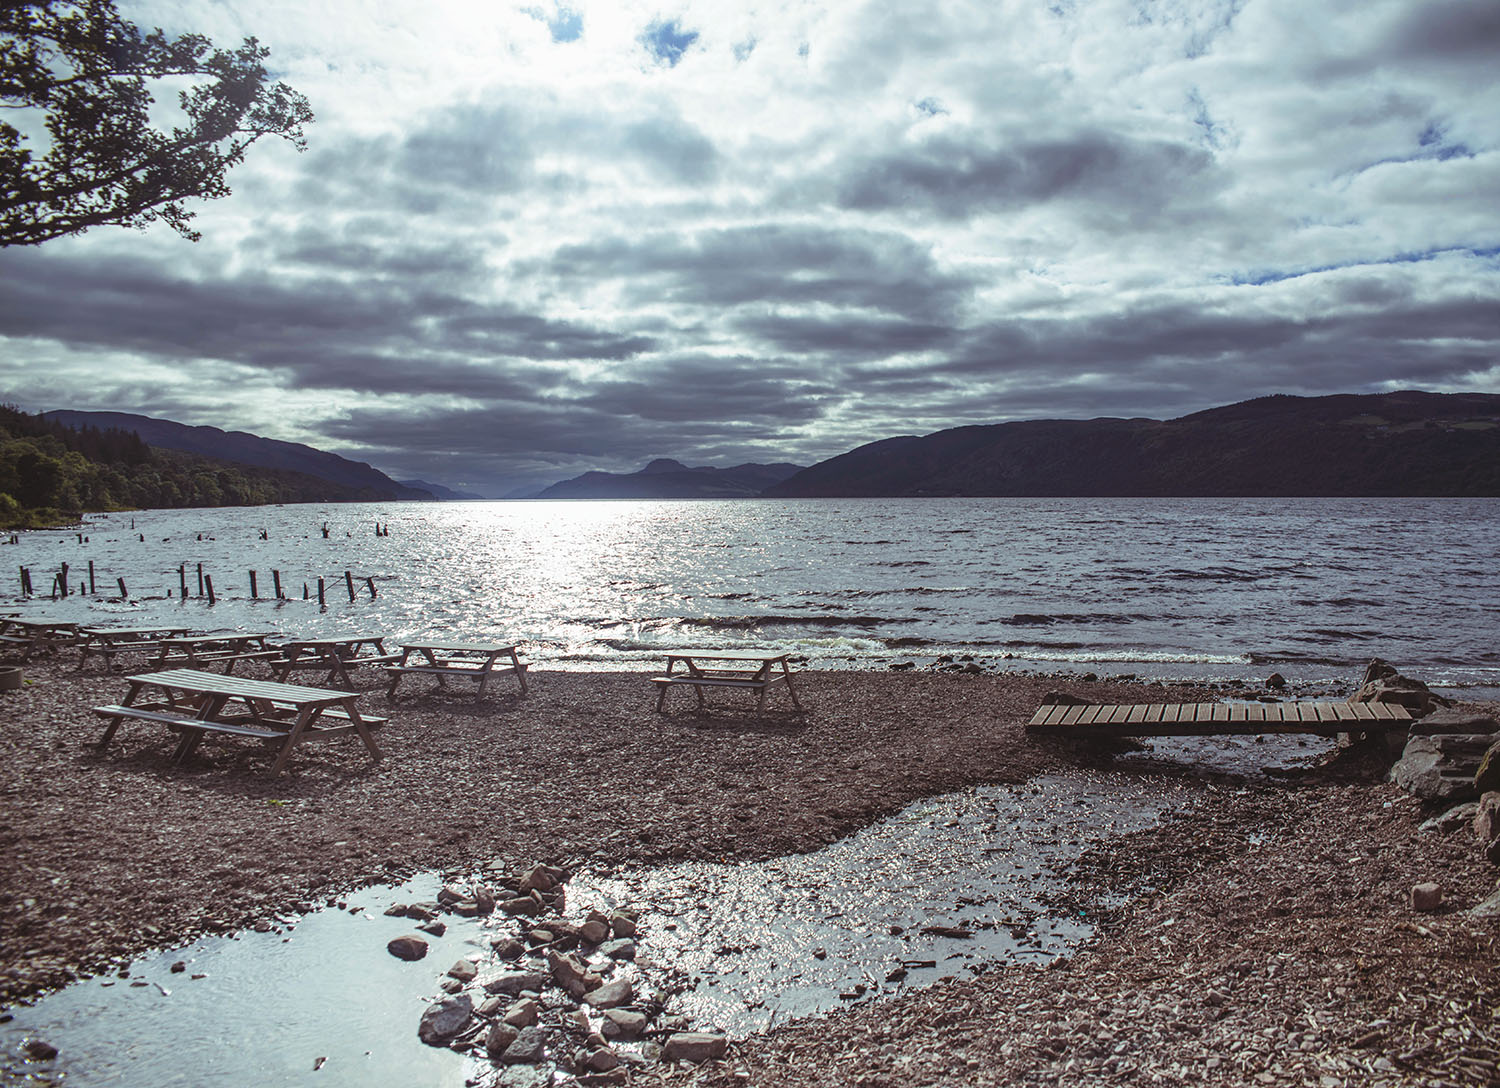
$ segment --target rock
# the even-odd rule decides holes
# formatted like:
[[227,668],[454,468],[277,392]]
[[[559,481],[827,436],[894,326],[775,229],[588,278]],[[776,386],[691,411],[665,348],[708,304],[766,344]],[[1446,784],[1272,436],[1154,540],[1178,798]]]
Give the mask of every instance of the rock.
[[477,968],[472,962],[460,959],[447,972],[449,977],[462,983],[472,982],[477,975]]
[[483,982],[482,986],[486,993],[493,994],[501,993],[515,995],[525,991],[539,992],[546,984],[547,976],[537,972],[515,971],[500,974]]
[[1416,884],[1411,890],[1411,905],[1413,910],[1424,912],[1436,911],[1441,905],[1443,897],[1440,886],[1431,882]]
[[588,1070],[595,1073],[602,1073],[614,1069],[620,1065],[620,1058],[611,1048],[605,1047],[589,1052],[585,1057],[583,1063]]
[[440,905],[435,903],[415,903],[407,906],[405,913],[407,917],[416,921],[427,922],[437,918],[441,911]]
[[459,901],[469,898],[468,893],[463,889],[456,885],[449,884],[444,886],[437,895],[438,902],[443,905],[450,906]]
[[389,917],[401,917],[405,916],[408,908],[406,904],[393,904],[382,913]]
[[1475,789],[1481,793],[1500,789],[1500,740],[1497,740],[1486,750],[1475,773]]
[[521,1030],[514,1041],[501,1053],[500,1060],[508,1064],[541,1062],[546,1056],[546,1038],[542,1030],[536,1027],[528,1027]]
[[413,935],[403,935],[388,942],[387,948],[389,953],[397,958],[410,962],[424,958],[428,950],[428,944],[423,938]]
[[445,978],[439,982],[439,989],[448,994],[457,994],[462,992],[465,988],[465,983],[453,978]]
[[424,923],[416,927],[419,931],[427,933],[434,936],[441,937],[446,933],[446,924],[440,921],[435,920],[430,922]]
[[615,937],[620,938],[635,938],[638,933],[638,920],[634,915],[624,912],[617,911],[610,916],[609,924]]
[[645,1014],[627,1009],[612,1008],[604,1011],[603,1034],[608,1037],[630,1039],[637,1037],[646,1029],[648,1018]]
[[1448,733],[1471,734],[1500,734],[1500,722],[1492,716],[1453,708],[1444,708],[1436,710],[1413,724],[1410,731],[1414,734],[1439,734]]
[[496,899],[492,890],[484,885],[480,885],[474,890],[473,899],[480,913],[486,915],[492,913],[496,906]]
[[1419,833],[1449,833],[1472,821],[1478,808],[1477,802],[1464,802],[1450,808],[1444,812],[1425,821],[1418,828]]
[[622,938],[606,942],[600,946],[599,951],[609,958],[634,961],[637,954],[637,946],[634,940]]
[[497,904],[499,910],[506,914],[516,916],[534,916],[541,913],[543,909],[543,904],[528,896],[504,900]]
[[1466,800],[1477,796],[1474,781],[1479,762],[1491,739],[1488,735],[1454,734],[1415,735],[1408,740],[1401,758],[1391,769],[1390,779],[1407,791],[1424,800],[1452,802]]
[[685,1061],[696,1064],[710,1060],[723,1059],[727,1050],[727,1038],[721,1035],[693,1032],[680,1032],[669,1036],[661,1054],[666,1061]]
[[1471,917],[1482,918],[1495,918],[1500,917],[1500,890],[1497,890],[1473,908],[1468,913]]
[[519,1029],[506,1023],[495,1023],[489,1028],[485,1040],[485,1049],[491,1058],[499,1058],[517,1039],[519,1035]]
[[1051,690],[1041,699],[1041,705],[1058,705],[1069,706],[1092,705],[1091,701],[1083,698],[1059,691]]
[[1267,689],[1279,690],[1285,688],[1287,684],[1286,678],[1278,672],[1273,672],[1267,678],[1264,685]]
[[430,1046],[442,1046],[460,1034],[467,1026],[472,1016],[473,1008],[471,999],[466,995],[459,995],[430,1006],[422,1015],[418,1030],[420,1040]]
[[548,960],[553,978],[559,986],[575,998],[580,998],[590,991],[599,987],[602,983],[600,976],[588,970],[586,966],[574,956],[566,954],[548,953]]
[[1449,701],[1434,695],[1424,683],[1401,675],[1393,667],[1376,658],[1368,665],[1360,691],[1349,701],[1367,703],[1376,702],[1405,706],[1418,718],[1425,716],[1440,706],[1450,706]]
[[518,890],[525,894],[534,890],[543,892],[552,890],[558,883],[546,866],[536,865],[520,879]]
[[504,1023],[518,1029],[530,1027],[537,1023],[540,1012],[540,1006],[538,1002],[528,998],[518,1002],[508,1010],[502,1019]]
[[479,916],[482,912],[476,900],[470,899],[464,899],[453,902],[450,906],[451,911],[461,917],[471,918]]
[[598,944],[604,941],[610,934],[610,927],[602,920],[589,920],[579,927],[578,932],[579,938],[588,944]]
[[629,979],[619,979],[600,986],[589,993],[584,999],[587,1004],[596,1009],[612,1009],[630,1004],[634,998],[633,986]]
[[57,1057],[59,1052],[56,1047],[40,1039],[32,1039],[27,1041],[24,1047],[27,1057],[36,1061],[49,1061]]
[[476,1015],[489,1019],[498,1016],[507,1003],[499,996],[493,996],[485,999],[476,1009]]
[[517,960],[525,953],[525,947],[518,941],[511,938],[497,938],[490,944],[497,957],[506,960]]

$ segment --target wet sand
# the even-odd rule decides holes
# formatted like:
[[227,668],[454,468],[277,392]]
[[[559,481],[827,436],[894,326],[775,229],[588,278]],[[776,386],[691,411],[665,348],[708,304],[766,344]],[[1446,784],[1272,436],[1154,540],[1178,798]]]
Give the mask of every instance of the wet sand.
[[[658,717],[643,674],[537,673],[529,696],[405,695],[392,707],[373,689],[365,702],[392,721],[379,735],[386,759],[374,765],[354,740],[301,747],[279,780],[253,743],[207,744],[188,766],[170,766],[171,734],[144,724],[125,725],[108,753],[92,748],[101,726],[89,708],[124,695],[120,679],[76,670],[68,659],[27,669],[35,683],[1,697],[0,784],[5,800],[0,859],[0,999],[11,1003],[147,949],[256,923],[420,870],[545,860],[602,871],[621,864],[768,858],[815,849],[923,797],[985,783],[1017,782],[1108,757],[1026,738],[1021,727],[1048,689],[1114,702],[1195,699],[1198,689],[1010,675],[840,672],[799,676],[804,715],[721,695],[704,715],[680,692],[674,712]],[[1495,883],[1468,833],[1418,835],[1418,806],[1380,781],[1380,766],[1352,766],[1253,783],[1176,768],[1202,795],[1190,814],[1094,855],[1077,901],[1107,922],[1094,946],[1056,968],[1001,968],[737,1043],[724,1067],[637,1074],[637,1080],[696,1078],[738,1084],[1158,1082],[1375,1083],[1485,1083],[1495,1058],[1493,925],[1464,915]],[[1417,878],[1443,882],[1451,907],[1437,915],[1412,916],[1405,897]],[[1122,911],[1101,898],[1115,889],[1136,893]]]

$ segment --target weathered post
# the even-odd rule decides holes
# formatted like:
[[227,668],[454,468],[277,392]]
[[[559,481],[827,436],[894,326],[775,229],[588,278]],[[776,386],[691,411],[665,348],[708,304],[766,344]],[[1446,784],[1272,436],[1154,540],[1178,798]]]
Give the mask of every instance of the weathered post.
[[326,607],[325,585],[325,581],[323,577],[317,578],[317,594],[320,607]]
[[203,597],[205,590],[205,578],[203,570],[203,565],[201,562],[197,564],[198,590],[198,596]]
[[61,587],[61,596],[65,599],[68,595],[68,564],[64,561],[60,566],[59,582]]
[[376,599],[376,590],[373,577],[366,577],[366,582],[371,600]]
[[344,573],[346,583],[346,587],[350,603],[354,603],[356,596],[351,572],[346,570]]
[[117,579],[119,588],[120,598],[123,600],[129,598],[124,580],[122,577]]
[[322,535],[325,539],[329,538],[330,532],[328,524],[325,521],[322,525],[321,530]]
[[252,600],[258,600],[257,576],[257,572],[253,569],[249,571],[250,592]]
[[284,599],[281,584],[280,571],[273,569],[273,586],[275,599],[280,600]]
[[213,605],[216,603],[212,583],[211,576],[205,576],[206,590],[209,605]]
[[88,562],[88,591],[90,596],[97,596],[95,577],[95,566],[94,562],[91,558]]
[[180,564],[179,569],[180,597],[184,602],[187,597],[187,586],[185,574],[185,564]]

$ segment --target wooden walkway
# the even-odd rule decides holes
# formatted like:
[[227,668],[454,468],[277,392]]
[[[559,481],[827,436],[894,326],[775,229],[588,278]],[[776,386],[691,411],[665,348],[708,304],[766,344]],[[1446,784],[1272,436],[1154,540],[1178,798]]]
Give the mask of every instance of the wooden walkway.
[[1145,736],[1291,734],[1331,734],[1403,728],[1413,719],[1405,707],[1379,703],[1317,702],[1285,702],[1281,703],[1207,703],[1112,705],[1042,705],[1025,728],[1033,734],[1139,737]]

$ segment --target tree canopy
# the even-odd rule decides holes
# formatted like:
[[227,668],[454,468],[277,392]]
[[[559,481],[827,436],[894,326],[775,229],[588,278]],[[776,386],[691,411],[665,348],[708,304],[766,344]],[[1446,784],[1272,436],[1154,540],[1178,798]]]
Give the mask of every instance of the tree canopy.
[[[143,226],[161,220],[190,240],[199,240],[186,199],[216,199],[231,192],[224,176],[259,138],[275,135],[305,149],[304,126],[314,119],[306,98],[282,82],[272,82],[264,63],[270,52],[252,37],[233,50],[218,49],[202,34],[170,37],[159,28],[145,34],[120,16],[112,0],[37,0],[0,3],[0,246],[36,244],[103,225]],[[165,122],[152,91],[163,86],[178,87],[176,116]]]

